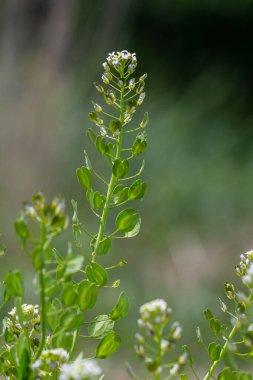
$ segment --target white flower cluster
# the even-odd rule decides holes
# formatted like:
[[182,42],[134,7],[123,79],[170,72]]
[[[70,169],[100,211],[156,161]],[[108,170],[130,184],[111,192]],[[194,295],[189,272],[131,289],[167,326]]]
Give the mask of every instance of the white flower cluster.
[[57,373],[60,369],[63,364],[68,360],[68,354],[65,350],[61,348],[56,348],[58,349],[43,350],[39,358],[31,365],[31,368],[34,372],[35,378],[39,380],[45,380],[52,376],[52,373]]
[[250,287],[253,287],[253,263],[251,263],[249,267],[249,268],[246,269],[245,273],[246,274],[242,276],[242,280],[244,284]]
[[135,71],[137,64],[137,60],[136,55],[135,53],[131,53],[125,50],[120,52],[115,52],[109,53],[108,57],[106,58],[107,62],[104,62],[103,65],[102,65],[106,73],[110,73],[110,66],[112,66],[115,70],[120,71],[123,67],[123,69],[127,69],[128,73],[132,73]]
[[[39,331],[40,327],[40,323],[39,306],[37,305],[23,304],[21,308],[22,308],[22,312],[24,319],[23,324],[22,322],[23,327],[24,327],[31,330],[34,329],[34,331]],[[22,327],[20,323],[19,318],[16,307],[15,307],[8,313],[10,316],[10,318],[6,317],[4,321],[6,327],[8,331],[18,336],[21,331],[22,331]]]
[[165,324],[171,316],[172,310],[168,307],[166,302],[162,299],[156,299],[141,306],[140,309],[140,313],[141,317],[142,318],[138,319],[138,323],[139,327],[143,327],[149,330],[152,330],[154,326],[159,326]]
[[239,265],[236,266],[236,271],[239,276],[243,278],[242,279],[243,283],[249,287],[253,287],[253,250],[252,250],[250,251],[249,251],[244,254],[240,255],[240,261]]
[[60,372],[59,376],[59,380],[98,380],[98,377],[101,377],[102,371],[95,360],[92,360],[84,359],[80,355],[76,360],[70,363],[66,364],[63,365]]

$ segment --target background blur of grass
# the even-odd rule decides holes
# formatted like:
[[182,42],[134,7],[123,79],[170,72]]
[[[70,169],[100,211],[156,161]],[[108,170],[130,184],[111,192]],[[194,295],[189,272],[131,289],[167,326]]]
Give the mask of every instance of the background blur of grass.
[[[82,150],[89,145],[84,131],[90,126],[87,115],[91,107],[90,99],[99,99],[91,84],[102,72],[100,65],[109,51],[126,49],[136,52],[139,60],[139,73],[148,72],[147,97],[142,109],[150,112],[149,142],[144,176],[149,185],[147,196],[138,206],[143,218],[141,234],[135,239],[114,244],[111,261],[127,258],[128,266],[122,270],[122,286],[131,297],[132,303],[130,318],[120,324],[125,344],[123,350],[112,358],[108,366],[114,366],[109,379],[125,379],[123,354],[133,363],[133,339],[139,305],[155,297],[164,297],[173,308],[175,317],[181,320],[185,333],[185,342],[195,345],[195,328],[198,323],[206,327],[201,311],[208,306],[218,307],[218,297],[222,295],[224,279],[233,280],[233,266],[237,263],[239,254],[252,247],[253,205],[253,128],[252,121],[253,77],[252,73],[253,3],[249,0],[186,0],[120,0],[2,0],[0,4],[0,179],[0,226],[4,241],[8,246],[8,254],[1,262],[1,272],[18,266],[26,272],[27,288],[31,287],[33,273],[29,262],[20,251],[12,226],[23,201],[29,200],[35,191],[43,189],[49,199],[55,193],[60,193],[65,197],[69,214],[71,215],[70,199],[74,198],[83,203],[83,219],[95,229],[94,221],[75,178],[74,170],[83,160]],[[71,231],[57,243],[64,250]],[[95,152],[92,158],[98,167],[103,168]],[[105,295],[105,308],[109,310],[108,304],[114,302]],[[28,300],[35,301],[27,289]]]

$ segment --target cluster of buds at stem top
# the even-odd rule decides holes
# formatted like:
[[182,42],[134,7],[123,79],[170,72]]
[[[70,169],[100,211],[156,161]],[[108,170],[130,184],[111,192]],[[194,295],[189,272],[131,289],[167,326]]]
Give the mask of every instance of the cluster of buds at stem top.
[[140,306],[140,315],[141,317],[138,322],[139,327],[145,329],[149,335],[153,335],[156,330],[166,325],[172,314],[172,310],[167,307],[167,303],[162,299],[157,299]]
[[[137,66],[137,59],[135,53],[130,53],[127,51],[122,51],[120,52],[114,52],[110,53],[103,64],[104,71],[101,77],[104,84],[109,87],[109,89],[104,87],[104,86],[95,82],[94,84],[98,92],[102,93],[105,101],[107,105],[112,106],[118,110],[120,106],[119,101],[117,94],[124,86],[126,97],[123,124],[122,126],[131,122],[133,114],[135,113],[138,106],[141,106],[145,98],[145,94],[144,90],[147,74],[144,74],[137,80],[131,76],[134,72]],[[106,114],[103,109],[99,104],[93,102],[94,112],[89,113],[89,118],[99,127],[103,126],[100,130],[102,137],[106,135],[105,130],[106,126],[104,120],[100,117],[99,113],[103,113]],[[146,112],[138,128],[146,128],[148,121],[148,115]]]
[[46,380],[49,378],[55,378],[60,371],[62,365],[68,361],[69,356],[67,352],[63,349],[59,348],[55,349],[43,350],[40,356],[31,366],[31,368],[33,372],[34,378],[41,380]]
[[59,380],[96,380],[101,379],[102,373],[102,371],[95,360],[90,359],[83,359],[81,355],[74,361],[66,364],[62,365],[61,371],[59,376]]
[[23,321],[20,321],[20,318],[15,307],[8,313],[9,317],[5,317],[3,321],[3,331],[5,338],[5,340],[9,343],[16,340],[20,336],[21,332],[26,331],[31,335],[34,333],[36,335],[40,333],[40,320],[39,309],[38,305],[33,305],[23,304],[21,307],[22,317]]
[[44,350],[41,354],[39,358],[30,366],[33,371],[34,378],[41,380],[46,380],[49,378],[56,378],[60,380],[97,380],[101,379],[102,371],[95,360],[83,359],[82,354],[77,357],[73,362],[69,362],[69,355],[66,350],[60,348],[54,349]]
[[130,74],[134,72],[137,66],[137,61],[136,54],[134,53],[129,53],[129,52],[125,50],[126,51],[117,52],[113,52],[109,54],[107,58],[107,62],[104,62],[102,66],[103,66],[105,72],[103,75],[107,78],[111,78],[109,77],[113,75],[110,72],[112,68],[114,69],[121,74],[124,70],[128,72]]
[[[161,374],[161,373],[165,367],[163,367],[163,356],[170,352],[176,347],[176,344],[182,336],[182,328],[178,322],[172,323],[170,327],[166,328],[170,319],[173,311],[168,307],[166,302],[162,299],[157,299],[140,306],[140,317],[138,320],[138,325],[140,329],[140,333],[138,332],[135,336],[136,341],[135,350],[137,355],[145,361],[145,365],[149,372],[157,374]],[[179,356],[168,365],[166,363],[166,368],[168,368],[171,376],[177,375],[187,360],[187,353],[184,353]]]
[[249,251],[240,256],[240,262],[236,267],[236,273],[242,278],[242,282],[249,288],[253,288],[253,251]]

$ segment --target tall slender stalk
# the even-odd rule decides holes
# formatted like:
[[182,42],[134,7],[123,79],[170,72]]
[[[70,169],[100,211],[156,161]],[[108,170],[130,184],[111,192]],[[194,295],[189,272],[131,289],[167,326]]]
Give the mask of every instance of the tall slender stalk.
[[[40,317],[41,335],[41,339],[39,348],[36,354],[36,360],[40,355],[44,347],[46,340],[46,312],[45,291],[44,270],[44,268],[42,268],[39,272],[39,276],[40,296]],[[43,250],[46,239],[46,227],[43,218],[42,218],[40,226],[40,241],[41,249]]]
[[[103,210],[100,223],[99,229],[94,251],[92,255],[93,257],[93,261],[96,261],[98,248],[100,243],[103,238],[110,205],[111,201],[112,194],[115,186],[117,182],[117,177],[112,173],[109,183],[106,197],[106,201]],[[124,116],[124,97],[125,83],[124,83],[120,91],[120,112],[119,119],[121,124],[123,124]],[[121,158],[122,143],[123,131],[121,130],[117,138],[117,148],[116,153],[115,160]],[[124,80],[124,76],[122,74],[120,79]]]

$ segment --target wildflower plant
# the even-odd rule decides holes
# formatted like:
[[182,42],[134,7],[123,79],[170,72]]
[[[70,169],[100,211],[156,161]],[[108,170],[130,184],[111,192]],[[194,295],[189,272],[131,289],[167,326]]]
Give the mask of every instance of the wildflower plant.
[[[148,116],[146,112],[138,125],[129,127],[135,112],[145,98],[144,90],[146,74],[137,79],[133,77],[137,64],[137,56],[126,51],[109,54],[103,66],[102,84],[95,83],[96,89],[102,97],[103,105],[93,102],[94,110],[89,113],[89,119],[95,126],[88,129],[87,136],[108,167],[111,175],[107,178],[97,172],[85,150],[84,164],[76,170],[77,179],[90,207],[98,222],[97,232],[88,231],[79,215],[77,202],[72,200],[73,211],[72,226],[75,245],[69,243],[67,251],[62,253],[54,246],[54,239],[66,230],[69,220],[65,213],[65,203],[61,196],[56,195],[49,204],[41,192],[34,195],[31,202],[25,204],[15,224],[15,230],[21,242],[22,248],[31,259],[35,273],[33,286],[38,298],[38,305],[26,305],[23,277],[19,270],[7,272],[2,283],[3,298],[2,307],[12,304],[12,309],[3,320],[2,346],[0,353],[0,374],[6,379],[24,379],[97,380],[103,377],[101,367],[93,360],[107,358],[120,347],[121,337],[116,331],[116,323],[128,314],[129,299],[123,290],[118,295],[115,290],[120,284],[120,280],[112,281],[109,274],[127,263],[123,260],[107,267],[100,262],[101,257],[109,254],[113,239],[135,237],[140,229],[141,219],[139,213],[132,207],[124,207],[126,203],[140,199],[144,196],[147,185],[139,177],[144,167],[144,160],[136,172],[132,162],[147,148],[147,137],[145,129],[148,123]],[[103,314],[95,315],[92,320],[86,317],[86,312],[93,309],[98,301],[101,288],[113,289],[112,296],[115,300],[115,306]],[[96,343],[95,351],[88,354],[89,360],[80,355],[76,358],[76,347],[80,339],[93,339]],[[115,227],[110,229],[107,222],[110,213],[115,220]],[[89,248],[83,246],[83,234],[87,235],[90,240]],[[1,255],[5,253],[6,247],[1,245]]]
[[[137,78],[133,76],[137,66],[136,54],[125,51],[110,53],[103,64],[102,83],[93,83],[103,101],[93,102],[93,109],[89,114],[89,119],[95,125],[87,131],[88,139],[107,166],[106,175],[99,173],[84,150],[84,164],[76,170],[76,176],[97,223],[96,231],[90,231],[80,216],[77,201],[72,200],[73,211],[72,224],[74,244],[70,243],[64,253],[55,248],[55,238],[64,233],[69,223],[65,210],[65,201],[57,194],[48,204],[42,192],[35,193],[30,203],[26,202],[14,226],[24,251],[32,261],[34,272],[33,288],[37,299],[36,305],[27,304],[23,276],[19,270],[8,271],[1,282],[2,302],[0,306],[6,313],[2,320],[2,329],[0,353],[0,380],[102,380],[104,376],[98,360],[107,358],[120,348],[121,338],[117,331],[117,322],[128,314],[129,300],[124,291],[116,292],[121,280],[112,280],[111,273],[126,264],[125,258],[112,265],[104,265],[114,239],[134,238],[140,231],[141,217],[132,204],[145,195],[147,185],[140,177],[144,167],[144,161],[138,163],[138,158],[147,148],[146,128],[149,120],[147,112],[135,126],[130,126],[134,115],[145,99],[145,74]],[[197,339],[207,353],[208,362],[203,380],[253,380],[251,373],[241,369],[243,359],[251,371],[253,353],[253,250],[241,256],[241,260],[235,270],[245,288],[241,292],[231,283],[225,282],[226,302],[220,300],[221,311],[227,316],[227,323],[222,323],[208,308],[204,313],[214,336],[213,341],[206,346],[199,327],[197,329]],[[156,299],[141,306],[137,332],[135,336],[135,352],[143,361],[148,373],[146,380],[190,379],[184,372],[187,364],[194,377],[200,380],[188,346],[183,346],[180,352],[178,348],[182,335],[182,328],[179,322],[171,322],[172,312],[164,300]],[[95,308],[102,290],[111,292],[115,305],[98,316]],[[77,347],[80,340],[94,340],[95,348],[91,353],[77,353]],[[136,380],[144,380],[135,374],[131,367],[127,365],[129,375]],[[6,245],[0,244],[0,257],[6,254]],[[84,235],[88,238],[90,244],[84,246]],[[135,160],[139,166],[136,171]],[[89,310],[92,317],[87,316]]]

